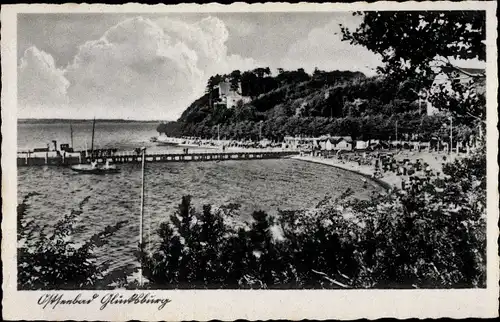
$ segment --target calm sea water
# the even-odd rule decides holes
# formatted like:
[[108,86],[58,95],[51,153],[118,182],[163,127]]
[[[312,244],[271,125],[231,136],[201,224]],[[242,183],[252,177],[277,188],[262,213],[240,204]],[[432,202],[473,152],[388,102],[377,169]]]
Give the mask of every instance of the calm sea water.
[[[144,146],[148,148],[148,151],[163,151],[169,148],[164,146],[157,146],[148,140],[153,136],[157,136],[156,127],[157,123],[139,122],[120,122],[96,121],[95,130],[94,146],[96,149],[117,148],[121,150],[132,150],[135,148]],[[65,121],[55,123],[51,122],[34,124],[22,123],[18,123],[18,136],[17,140],[19,150],[30,149],[34,147],[44,147],[53,140],[56,140],[58,145],[62,143],[71,143],[71,136],[70,123]],[[80,121],[71,125],[73,129],[73,145],[75,150],[83,150],[91,147],[92,129],[92,121],[84,122]]]
[[[288,159],[275,160],[169,163],[151,163],[146,166],[145,205],[145,237],[154,239],[156,230],[161,222],[166,221],[175,210],[183,195],[192,195],[194,204],[199,208],[203,204],[223,205],[230,203],[241,204],[241,221],[247,221],[254,210],[264,210],[274,214],[278,209],[299,209],[313,207],[327,195],[337,196],[348,188],[353,189],[358,197],[363,198],[382,188],[372,183],[364,189],[362,178],[350,172],[323,165]],[[42,194],[31,199],[28,214],[42,226],[47,225],[51,226],[76,207],[86,196],[90,198],[78,220],[78,226],[82,229],[73,238],[83,240],[107,226],[126,219],[129,223],[110,239],[109,244],[99,251],[100,260],[110,260],[113,267],[137,263],[133,254],[138,244],[141,183],[141,165],[125,164],[119,174],[99,176],[75,174],[70,168],[56,167],[19,167],[18,172],[18,200],[31,191]],[[148,139],[155,134],[156,123],[101,123],[96,125],[96,139],[98,148],[116,147],[120,149],[130,149],[144,145],[160,150],[168,147],[154,147]],[[18,146],[25,147],[44,146],[54,138],[62,143],[69,141],[69,125],[65,123],[50,124],[18,124]],[[75,132],[82,132],[73,139],[76,147],[83,143],[91,131],[91,125],[79,124],[73,126]]]

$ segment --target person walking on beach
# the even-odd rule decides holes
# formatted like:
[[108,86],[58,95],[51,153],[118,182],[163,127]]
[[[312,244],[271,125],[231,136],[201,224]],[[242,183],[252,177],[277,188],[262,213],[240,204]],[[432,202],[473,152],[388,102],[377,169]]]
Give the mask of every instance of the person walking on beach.
[[428,175],[430,174],[431,170],[430,165],[427,164],[426,168],[425,169],[425,174]]

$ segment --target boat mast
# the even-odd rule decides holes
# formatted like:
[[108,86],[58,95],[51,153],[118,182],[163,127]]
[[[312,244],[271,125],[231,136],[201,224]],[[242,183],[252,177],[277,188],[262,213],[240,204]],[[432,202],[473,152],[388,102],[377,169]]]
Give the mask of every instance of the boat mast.
[[74,148],[73,145],[73,132],[72,125],[70,122],[70,132],[71,142],[71,146],[72,150]]
[[92,133],[91,150],[91,161],[93,161],[93,153],[94,141],[95,125],[95,118],[94,116],[93,122]]

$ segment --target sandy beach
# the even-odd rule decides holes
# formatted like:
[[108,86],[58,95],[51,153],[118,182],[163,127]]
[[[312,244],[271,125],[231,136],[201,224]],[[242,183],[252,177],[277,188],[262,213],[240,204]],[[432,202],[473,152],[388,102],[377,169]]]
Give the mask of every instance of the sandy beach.
[[[335,158],[327,158],[320,156],[303,155],[291,157],[294,159],[322,164],[331,166],[357,173],[378,183],[387,189],[394,188],[402,188],[402,182],[408,180],[409,175],[398,175],[394,172],[386,172],[379,178],[374,178],[375,168],[374,164],[359,164],[355,162],[342,160]],[[419,159],[428,164],[431,170],[436,173],[442,173],[442,168],[444,163],[449,162],[455,158],[460,157],[460,155],[452,155],[451,160],[449,154],[442,152],[423,152],[401,151],[392,155],[396,161],[409,160],[413,162]]]
[[395,175],[385,177],[381,179],[377,179],[372,176],[374,172],[373,167],[364,165],[359,166],[353,162],[343,162],[343,163],[336,159],[331,159],[320,157],[307,156],[294,156],[290,158],[294,158],[293,159],[321,164],[332,166],[359,174],[364,177],[374,181],[382,186],[386,189],[388,189],[401,186],[401,181],[397,182],[399,178]]

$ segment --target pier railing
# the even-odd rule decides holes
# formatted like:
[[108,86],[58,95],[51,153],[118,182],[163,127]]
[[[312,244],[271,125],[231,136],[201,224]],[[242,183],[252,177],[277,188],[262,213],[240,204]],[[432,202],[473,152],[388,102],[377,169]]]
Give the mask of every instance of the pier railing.
[[[166,153],[164,152],[148,152],[145,157],[145,162],[179,162],[202,161],[250,160],[257,159],[276,159],[298,154],[299,152],[294,150],[274,149],[253,149],[233,151],[229,150],[224,152],[213,150],[191,150],[186,152],[178,151]],[[17,166],[50,165],[72,165],[77,164],[88,163],[92,160],[90,156],[85,156],[85,153],[74,153],[70,155],[60,154],[49,154],[49,151],[44,153],[30,154],[31,153],[18,154],[17,161]],[[94,156],[93,159],[100,163],[104,163],[108,160],[114,163],[137,163],[142,162],[142,154],[131,151],[121,151],[109,156]]]

